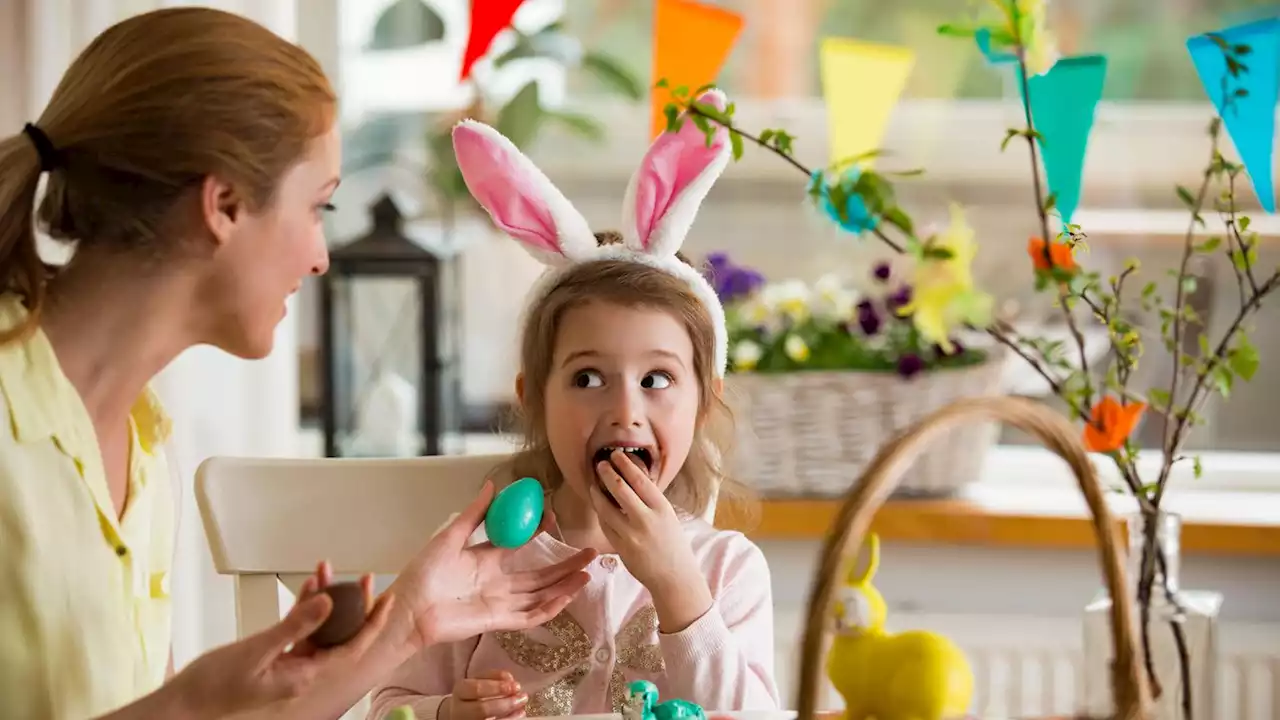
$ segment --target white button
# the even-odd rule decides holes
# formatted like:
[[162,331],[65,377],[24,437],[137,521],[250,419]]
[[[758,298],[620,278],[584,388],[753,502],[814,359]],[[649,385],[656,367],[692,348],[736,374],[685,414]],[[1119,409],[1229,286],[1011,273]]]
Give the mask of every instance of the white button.
[[610,657],[610,651],[606,648],[602,647],[596,650],[595,657],[598,663],[603,664],[608,662]]
[[601,558],[601,565],[606,571],[612,572],[616,569],[617,563],[617,558],[611,555]]

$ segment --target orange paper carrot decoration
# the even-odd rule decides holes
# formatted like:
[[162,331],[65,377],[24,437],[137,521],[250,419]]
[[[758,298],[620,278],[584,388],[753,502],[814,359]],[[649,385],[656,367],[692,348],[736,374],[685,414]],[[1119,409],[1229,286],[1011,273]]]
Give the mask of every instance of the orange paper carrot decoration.
[[1027,251],[1036,271],[1048,271],[1055,267],[1068,272],[1075,272],[1078,268],[1071,247],[1067,243],[1054,242],[1046,244],[1042,238],[1033,237],[1029,239]]
[[1146,403],[1130,402],[1123,404],[1111,396],[1104,396],[1092,409],[1090,421],[1084,428],[1084,441],[1087,449],[1094,452],[1113,452],[1121,449],[1134,430],[1146,407]]
[[686,86],[690,92],[715,81],[736,42],[744,23],[741,16],[725,9],[689,0],[657,0],[655,10],[652,84],[666,78],[669,88],[651,89],[651,136],[655,138],[667,128],[663,110],[671,98],[671,90]]

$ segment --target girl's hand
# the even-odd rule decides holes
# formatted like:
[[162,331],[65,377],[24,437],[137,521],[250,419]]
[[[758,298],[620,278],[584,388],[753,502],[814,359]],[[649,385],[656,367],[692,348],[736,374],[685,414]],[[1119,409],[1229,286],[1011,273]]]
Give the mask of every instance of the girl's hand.
[[480,673],[477,677],[460,679],[455,685],[451,694],[442,707],[441,720],[506,720],[523,717],[528,698],[511,674],[506,672]]
[[[706,613],[713,601],[706,581],[683,531],[682,522],[668,500],[640,467],[621,450],[615,450],[608,461],[599,463],[596,469],[600,484],[591,484],[591,500],[599,518],[602,530],[628,569],[649,591],[654,601],[661,632],[678,633]],[[619,505],[614,506],[601,489],[603,485]]]

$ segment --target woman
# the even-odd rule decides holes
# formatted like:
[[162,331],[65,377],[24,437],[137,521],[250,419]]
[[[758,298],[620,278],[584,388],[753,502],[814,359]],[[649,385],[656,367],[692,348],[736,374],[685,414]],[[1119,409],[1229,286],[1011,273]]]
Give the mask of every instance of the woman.
[[[316,61],[304,51],[240,16],[202,8],[171,8],[133,17],[103,32],[73,61],[40,118],[0,144],[0,405],[0,605],[0,718],[98,717],[158,690],[170,656],[169,576],[173,544],[173,502],[162,451],[170,425],[148,384],[176,355],[196,344],[211,344],[245,359],[267,356],[287,299],[307,275],[324,273],[328,261],[321,220],[337,185],[340,164],[334,93]],[[125,714],[216,717],[296,696],[306,704],[270,705],[272,713],[297,708],[300,718],[337,714],[418,647],[491,628],[535,625],[558,611],[583,584],[587,555],[519,577],[502,577],[498,550],[463,550],[464,539],[484,515],[483,501],[431,543],[388,592],[361,638],[335,653],[313,654],[303,644],[282,653],[328,614],[327,599],[303,600],[290,618],[271,631],[209,654]],[[61,268],[46,267],[37,249],[32,220],[56,240],[75,244],[72,259]],[[40,177],[47,179],[45,196],[32,217]],[[310,590],[329,579],[323,567]]]

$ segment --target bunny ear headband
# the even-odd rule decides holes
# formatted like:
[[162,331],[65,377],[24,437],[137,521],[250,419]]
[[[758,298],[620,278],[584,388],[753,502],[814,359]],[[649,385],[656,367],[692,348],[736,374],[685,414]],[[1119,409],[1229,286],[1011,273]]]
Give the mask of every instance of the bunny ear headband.
[[[468,189],[500,229],[518,241],[532,255],[549,267],[530,298],[535,301],[553,288],[568,268],[583,262],[606,259],[635,261],[663,270],[687,282],[705,306],[715,331],[714,363],[717,376],[723,377],[727,361],[727,337],[723,308],[713,288],[699,272],[676,257],[703,200],[730,160],[729,131],[719,126],[709,147],[704,133],[691,122],[685,122],[677,132],[666,131],[653,142],[630,182],[624,198],[622,232],[625,244],[599,246],[586,220],[548,178],[504,136],[485,124],[466,119],[455,126],[452,136],[457,162]],[[728,102],[722,91],[710,90],[698,100],[724,110]]]

